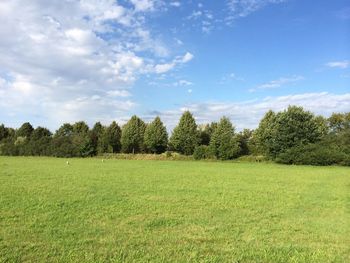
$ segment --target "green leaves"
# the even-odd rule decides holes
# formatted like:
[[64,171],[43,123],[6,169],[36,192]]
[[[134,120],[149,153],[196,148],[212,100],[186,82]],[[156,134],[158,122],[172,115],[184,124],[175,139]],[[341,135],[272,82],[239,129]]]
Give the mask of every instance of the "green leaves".
[[212,135],[209,146],[212,153],[216,158],[223,160],[228,160],[233,158],[237,156],[240,150],[239,143],[234,137],[234,127],[230,121],[227,117],[223,117],[218,124]]
[[273,158],[274,158],[279,154],[297,145],[304,145],[308,143],[312,143],[320,140],[324,132],[320,127],[320,119],[316,117],[310,112],[305,110],[301,107],[293,106],[289,106],[288,109],[282,112],[275,113],[270,110],[261,121],[259,127],[255,132],[255,136],[262,152]]
[[123,128],[121,137],[122,151],[126,153],[138,153],[144,151],[144,132],[145,134],[146,125],[142,120],[135,115],[127,122],[127,123]]
[[192,114],[188,111],[183,113],[183,114],[178,125],[175,128],[170,139],[170,144],[172,149],[182,154],[188,155],[192,155],[196,146],[199,144],[199,135],[197,130],[197,126],[194,118]]
[[144,139],[144,143],[147,151],[153,153],[162,153],[166,151],[168,142],[168,135],[166,129],[166,128],[162,122],[159,117],[156,117],[153,122],[148,125],[147,126],[145,132]]

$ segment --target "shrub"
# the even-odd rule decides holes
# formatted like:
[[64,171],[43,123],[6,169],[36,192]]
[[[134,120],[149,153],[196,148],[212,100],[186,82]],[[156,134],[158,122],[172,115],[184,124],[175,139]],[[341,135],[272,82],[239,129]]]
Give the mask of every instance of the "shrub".
[[203,159],[207,159],[211,158],[210,150],[208,146],[204,145],[200,145],[202,146],[197,146],[194,151],[193,156],[194,159],[197,160]]
[[283,153],[279,154],[275,162],[286,164],[293,164],[316,165],[322,166],[338,164],[343,165],[349,164],[349,155],[341,151],[341,149],[335,146],[331,146],[326,144],[317,143],[319,144],[309,144],[304,146],[300,146],[294,147],[289,149]]
[[267,158],[265,156],[261,155],[243,155],[245,156],[240,156],[240,157],[236,159],[241,162],[263,162],[267,161]]

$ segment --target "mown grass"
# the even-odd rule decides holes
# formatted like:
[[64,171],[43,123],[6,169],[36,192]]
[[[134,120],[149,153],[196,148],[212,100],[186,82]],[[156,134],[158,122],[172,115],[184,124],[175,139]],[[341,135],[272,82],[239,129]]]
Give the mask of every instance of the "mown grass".
[[233,163],[215,162],[108,160],[102,163],[100,159],[71,159],[68,166],[65,159],[45,158],[20,158],[0,157],[0,262],[318,262],[350,262],[350,169],[342,167],[321,167],[289,166],[261,163]]

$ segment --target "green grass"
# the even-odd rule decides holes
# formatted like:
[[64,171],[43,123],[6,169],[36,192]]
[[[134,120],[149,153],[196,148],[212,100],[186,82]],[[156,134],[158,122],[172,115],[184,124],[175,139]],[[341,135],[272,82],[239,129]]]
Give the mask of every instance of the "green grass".
[[45,158],[20,158],[0,157],[0,262],[284,262],[350,262],[350,169],[342,167],[321,167],[289,166],[261,163],[253,163],[109,160],[102,162],[98,159],[71,159],[68,166],[65,159]]

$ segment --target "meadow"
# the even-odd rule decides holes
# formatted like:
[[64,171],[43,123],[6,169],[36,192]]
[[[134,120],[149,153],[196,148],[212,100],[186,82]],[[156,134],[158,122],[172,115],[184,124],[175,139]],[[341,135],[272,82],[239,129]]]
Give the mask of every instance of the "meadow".
[[66,159],[37,157],[0,157],[0,262],[318,262],[350,262],[350,169],[345,167],[286,166],[269,163],[249,163],[227,162],[127,160],[107,160],[103,162],[99,158],[69,159],[70,164],[66,165]]

